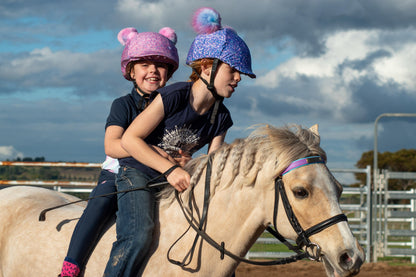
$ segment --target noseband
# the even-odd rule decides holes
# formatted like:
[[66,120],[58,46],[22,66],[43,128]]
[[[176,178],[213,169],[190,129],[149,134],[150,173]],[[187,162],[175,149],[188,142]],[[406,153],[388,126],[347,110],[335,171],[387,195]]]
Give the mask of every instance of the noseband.
[[[186,232],[172,245],[167,254],[168,260],[172,263],[182,267],[189,265],[196,247],[196,243],[199,237],[221,252],[221,260],[226,255],[239,262],[265,266],[291,263],[301,259],[307,258],[317,261],[321,261],[321,250],[320,246],[310,241],[309,237],[333,225],[343,221],[347,221],[347,217],[343,214],[339,214],[321,222],[309,228],[305,231],[299,223],[288,200],[284,187],[282,176],[293,170],[303,166],[318,163],[326,164],[320,156],[313,156],[300,159],[291,163],[275,181],[275,199],[273,217],[274,228],[268,226],[267,230],[291,250],[297,253],[296,255],[266,262],[249,260],[234,254],[226,249],[224,242],[218,243],[205,232],[206,218],[209,203],[210,191],[210,180],[212,161],[212,155],[209,157],[206,172],[206,177],[203,210],[199,224],[193,216],[192,207],[192,201],[193,191],[192,191],[188,205],[190,212],[185,209],[177,191],[175,191],[177,200],[181,208],[184,215],[190,226]],[[276,222],[279,197],[279,192],[287,216],[290,223],[297,234],[296,245],[291,244],[278,232]],[[185,234],[192,226],[196,234],[192,247],[181,262],[170,258],[170,252],[173,247]]]

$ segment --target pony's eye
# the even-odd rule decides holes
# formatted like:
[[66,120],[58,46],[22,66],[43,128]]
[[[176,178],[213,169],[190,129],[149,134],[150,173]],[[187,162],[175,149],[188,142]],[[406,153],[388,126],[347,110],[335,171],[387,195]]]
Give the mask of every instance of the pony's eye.
[[295,197],[299,199],[304,199],[308,197],[309,195],[308,191],[305,189],[301,187],[297,187],[292,190],[292,191]]

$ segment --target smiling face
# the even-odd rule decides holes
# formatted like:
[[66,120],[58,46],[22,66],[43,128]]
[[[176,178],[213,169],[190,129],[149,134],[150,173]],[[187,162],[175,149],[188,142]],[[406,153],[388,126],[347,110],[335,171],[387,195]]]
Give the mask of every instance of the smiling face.
[[163,63],[143,60],[144,61],[139,61],[134,64],[130,73],[131,78],[135,80],[138,86],[142,92],[149,94],[165,85],[167,81],[168,65]]
[[241,76],[239,71],[225,63],[220,63],[215,76],[214,85],[219,96],[221,96],[225,98],[229,98],[235,90],[238,84],[241,80]]

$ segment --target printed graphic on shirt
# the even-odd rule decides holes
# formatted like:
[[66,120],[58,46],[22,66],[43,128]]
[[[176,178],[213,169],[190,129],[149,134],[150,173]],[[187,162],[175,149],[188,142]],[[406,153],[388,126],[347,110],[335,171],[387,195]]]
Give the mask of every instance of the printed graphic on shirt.
[[171,130],[165,130],[163,137],[161,141],[158,146],[165,150],[169,155],[175,158],[180,156],[178,152],[181,150],[191,155],[194,154],[190,151],[196,146],[197,146],[200,138],[198,135],[196,130],[192,130],[185,126],[181,127],[175,126],[175,128]]

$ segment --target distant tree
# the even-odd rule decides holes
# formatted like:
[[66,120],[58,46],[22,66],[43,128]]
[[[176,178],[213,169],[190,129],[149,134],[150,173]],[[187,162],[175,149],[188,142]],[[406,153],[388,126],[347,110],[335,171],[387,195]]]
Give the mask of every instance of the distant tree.
[[[416,172],[416,149],[403,149],[396,152],[390,152],[378,153],[377,161],[378,169],[386,169],[390,171],[403,172]],[[407,190],[410,188],[416,188],[416,184],[415,180],[390,180],[389,185],[389,189],[400,190]],[[374,156],[373,151],[369,151],[363,153],[360,159],[356,164],[356,168],[364,168],[368,165],[372,165],[370,166],[373,167]],[[362,182],[365,182],[365,176],[362,174],[356,174],[356,179]],[[373,174],[373,171],[370,172]]]
[[45,162],[45,157],[35,157],[34,161],[37,162]]

